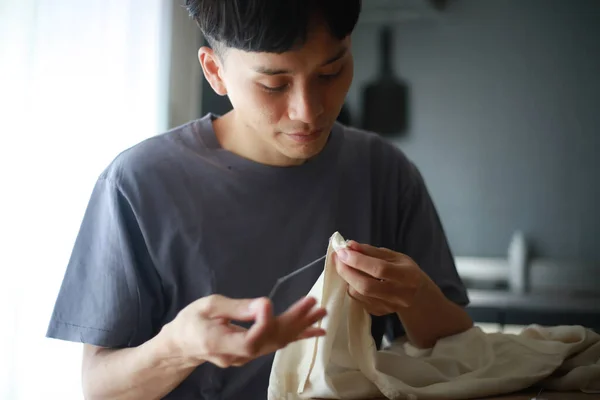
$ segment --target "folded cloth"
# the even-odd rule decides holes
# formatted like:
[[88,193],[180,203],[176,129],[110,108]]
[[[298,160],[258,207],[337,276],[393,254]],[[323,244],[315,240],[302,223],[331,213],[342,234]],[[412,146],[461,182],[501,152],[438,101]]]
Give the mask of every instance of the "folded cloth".
[[328,310],[328,316],[318,324],[328,332],[325,337],[309,339],[293,343],[276,353],[271,371],[268,394],[268,400],[321,399],[465,399],[504,394],[524,389],[536,384],[549,390],[600,393],[600,334],[580,326],[563,326],[545,327],[534,325],[526,327],[520,334],[486,333],[476,326],[460,334],[440,339],[432,349],[416,349],[404,337],[394,341],[390,347],[378,351],[370,332],[370,317],[360,304],[347,294],[347,285],[337,273],[331,257],[332,252],[346,244],[343,238],[337,231],[330,239],[324,270],[308,295],[317,298],[320,304]]

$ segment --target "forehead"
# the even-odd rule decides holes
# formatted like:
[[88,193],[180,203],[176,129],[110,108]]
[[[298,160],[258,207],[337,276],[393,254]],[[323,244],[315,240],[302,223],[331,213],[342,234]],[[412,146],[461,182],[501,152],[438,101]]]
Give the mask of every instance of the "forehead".
[[234,65],[252,68],[254,70],[278,68],[288,70],[311,69],[322,65],[338,55],[344,50],[350,50],[350,37],[340,40],[333,36],[325,26],[321,24],[315,26],[309,30],[306,40],[301,47],[279,54],[275,53],[257,52],[247,52],[235,49],[231,49],[231,57]]

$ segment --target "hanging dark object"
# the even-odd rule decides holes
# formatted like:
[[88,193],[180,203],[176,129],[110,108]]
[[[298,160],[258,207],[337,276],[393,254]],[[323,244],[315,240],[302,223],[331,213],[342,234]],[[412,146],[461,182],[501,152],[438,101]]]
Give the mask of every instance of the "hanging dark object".
[[363,105],[364,109],[363,122],[363,128],[370,131],[384,135],[402,134],[406,132],[408,127],[408,86],[395,76],[392,63],[392,28],[385,26],[380,33],[380,47],[381,55],[380,76],[373,82],[368,84],[365,89],[363,95]]

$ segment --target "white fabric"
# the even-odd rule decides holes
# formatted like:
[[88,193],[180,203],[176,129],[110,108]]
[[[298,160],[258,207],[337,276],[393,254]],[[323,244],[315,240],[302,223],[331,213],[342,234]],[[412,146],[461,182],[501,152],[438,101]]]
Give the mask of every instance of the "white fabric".
[[294,343],[276,353],[270,379],[268,400],[289,400],[305,398],[354,399],[388,398],[393,399],[461,399],[502,394],[524,389],[538,382],[548,389],[563,391],[578,390],[600,394],[600,334],[579,326],[543,327],[532,325],[518,335],[495,333],[486,334],[476,326],[463,333],[442,339],[432,349],[416,349],[404,339],[397,340],[388,349],[377,351],[370,332],[370,317],[358,303],[347,295],[346,285],[337,273],[331,259],[334,243],[344,243],[337,232],[330,241],[324,271],[310,292],[328,311],[328,315],[319,325],[328,331],[326,336]]

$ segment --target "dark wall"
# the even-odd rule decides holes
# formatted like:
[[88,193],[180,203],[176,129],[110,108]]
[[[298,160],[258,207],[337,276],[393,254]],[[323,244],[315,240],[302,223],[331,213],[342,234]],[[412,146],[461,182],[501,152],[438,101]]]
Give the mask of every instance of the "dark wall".
[[[600,261],[600,47],[600,0],[455,0],[439,21],[414,21],[395,25],[395,65],[398,76],[406,79],[411,91],[411,127],[407,136],[394,140],[421,168],[443,220],[455,255],[504,256],[513,230],[520,229],[533,241],[537,252],[543,256]],[[377,25],[360,25],[354,35],[353,47],[356,55],[356,75],[349,99],[354,122],[360,121],[361,86],[377,76],[378,66]]]

